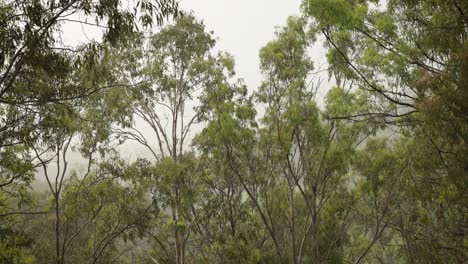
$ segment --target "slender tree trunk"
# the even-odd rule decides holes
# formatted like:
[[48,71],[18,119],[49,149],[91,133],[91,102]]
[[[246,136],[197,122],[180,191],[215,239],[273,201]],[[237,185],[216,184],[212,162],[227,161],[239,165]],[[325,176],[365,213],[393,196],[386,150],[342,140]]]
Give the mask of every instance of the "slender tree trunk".
[[180,235],[179,232],[177,210],[176,201],[172,201],[171,206],[172,216],[174,224],[174,232],[175,244],[176,258],[176,262],[177,264],[181,264],[183,263],[181,245]]
[[312,236],[312,263],[315,264],[319,264],[320,262],[320,258],[318,246],[319,246],[319,225],[318,221],[319,221],[317,201],[317,188],[314,186],[312,189],[312,220],[311,234]]
[[56,263],[59,264],[61,263],[60,246],[60,221],[59,202],[59,195],[57,192],[55,195],[54,193],[55,213],[55,230],[56,250]]
[[312,229],[311,227],[312,235],[312,263],[317,264],[320,262],[320,259],[318,247],[319,243],[318,226],[318,216],[316,212],[314,212],[312,218]]
[[292,185],[288,183],[289,195],[289,202],[291,219],[290,224],[290,231],[292,246],[293,263],[296,264],[297,262],[296,249],[296,245],[295,226],[295,213],[294,194],[294,190]]

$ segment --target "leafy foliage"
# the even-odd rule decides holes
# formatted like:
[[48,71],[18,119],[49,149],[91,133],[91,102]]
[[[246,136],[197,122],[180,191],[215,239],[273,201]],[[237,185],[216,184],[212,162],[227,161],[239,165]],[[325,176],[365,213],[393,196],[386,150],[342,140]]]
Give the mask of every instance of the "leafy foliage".
[[[179,16],[176,1],[139,1],[127,7],[122,1],[57,0],[53,1],[7,1],[0,4],[0,263],[338,263],[463,263],[467,262],[467,103],[468,53],[467,48],[468,6],[464,1],[354,0],[303,0],[301,17],[290,17],[258,54],[263,81],[258,88],[248,87],[236,77],[234,57],[226,52],[214,52],[216,39],[203,23],[192,15]],[[87,18],[83,23],[103,27],[103,39],[72,48],[61,46],[60,29],[64,21],[72,22],[73,12]],[[320,86],[309,51],[324,40],[330,80],[333,79],[322,105],[316,102]],[[139,143],[149,155],[127,160],[121,144]],[[176,19],[148,37],[138,27],[162,22],[170,16]],[[72,168],[72,156],[79,156],[83,168]],[[38,171],[43,174],[44,184],[34,181]]]

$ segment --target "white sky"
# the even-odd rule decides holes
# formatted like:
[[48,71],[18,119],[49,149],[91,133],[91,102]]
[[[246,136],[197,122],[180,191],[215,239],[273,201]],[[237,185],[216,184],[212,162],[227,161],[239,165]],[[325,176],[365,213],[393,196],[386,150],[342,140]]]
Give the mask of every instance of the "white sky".
[[217,42],[217,49],[226,51],[233,55],[236,61],[236,70],[238,77],[243,78],[250,89],[255,89],[259,86],[261,79],[258,56],[260,48],[274,38],[275,27],[284,25],[288,16],[293,15],[300,15],[300,0],[239,0],[235,1],[231,0],[181,0],[180,5],[181,9],[193,11],[195,16],[199,19],[203,20],[208,30],[213,30],[215,35],[219,38]]

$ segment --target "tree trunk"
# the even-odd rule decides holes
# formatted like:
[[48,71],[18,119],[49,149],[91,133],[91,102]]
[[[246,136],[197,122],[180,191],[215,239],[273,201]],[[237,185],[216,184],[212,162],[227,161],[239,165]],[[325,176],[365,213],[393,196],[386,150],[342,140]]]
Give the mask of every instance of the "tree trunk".
[[182,264],[183,262],[182,252],[181,241],[179,232],[178,221],[177,210],[176,203],[174,200],[171,204],[172,218],[173,218],[174,226],[175,250],[176,252],[176,263],[178,264]]
[[312,229],[311,227],[312,235],[312,263],[316,264],[320,263],[320,259],[318,247],[319,245],[318,222],[318,216],[314,209],[314,211],[312,217]]
[[59,264],[61,263],[60,246],[60,219],[59,204],[59,200],[58,193],[56,193],[55,195],[54,193],[55,213],[55,230],[56,250],[56,263]]
[[295,264],[297,263],[296,250],[296,245],[295,226],[295,212],[294,195],[294,191],[293,186],[289,184],[289,202],[291,219],[290,224],[290,229],[291,241],[292,249],[293,263]]

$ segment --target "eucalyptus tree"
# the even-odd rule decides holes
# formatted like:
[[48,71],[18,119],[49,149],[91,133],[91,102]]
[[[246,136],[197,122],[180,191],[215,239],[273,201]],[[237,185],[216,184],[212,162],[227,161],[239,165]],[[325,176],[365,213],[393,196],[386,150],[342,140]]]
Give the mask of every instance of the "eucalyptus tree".
[[[311,262],[329,261],[334,249],[333,240],[323,236],[322,221],[334,221],[330,219],[324,220],[322,212],[326,210],[329,201],[334,200],[339,192],[346,193],[346,176],[355,148],[369,135],[370,129],[365,124],[356,124],[328,118],[336,113],[351,114],[363,106],[364,98],[352,93],[347,93],[341,88],[332,88],[327,95],[325,110],[321,111],[314,102],[316,87],[308,83],[310,73],[313,68],[312,63],[307,56],[308,39],[304,29],[305,21],[299,18],[290,18],[285,28],[277,34],[277,39],[266,45],[260,52],[261,68],[266,79],[260,88],[258,94],[259,100],[267,105],[262,122],[265,127],[262,133],[270,142],[268,167],[273,170],[276,166],[276,174],[288,186],[289,206],[289,239],[291,256],[294,263],[302,263],[308,250]],[[294,208],[297,198],[301,200],[307,212],[301,215],[296,213]],[[334,220],[346,224],[347,212],[337,215]],[[296,226],[300,221],[303,226]],[[346,195],[339,198],[346,199]]]
[[[328,96],[326,110],[319,110],[314,101],[315,87],[311,87],[308,82],[313,66],[306,54],[308,42],[304,27],[304,20],[297,18],[288,18],[287,26],[278,31],[276,39],[267,44],[260,52],[261,69],[266,79],[254,97],[249,97],[243,92],[234,87],[218,88],[212,91],[205,104],[205,108],[208,112],[208,125],[197,138],[200,148],[205,155],[218,157],[228,165],[251,203],[251,209],[257,217],[267,236],[267,244],[274,249],[273,255],[264,254],[263,258],[270,262],[293,263],[331,261],[335,256],[340,254],[336,248],[346,235],[347,217],[346,201],[353,202],[347,188],[347,175],[355,148],[371,133],[371,128],[363,124],[353,124],[346,121],[330,119],[327,117],[340,113],[351,113],[357,110],[359,104],[365,102],[365,97],[347,92],[340,88],[333,88]],[[256,112],[253,106],[253,98],[266,105],[265,113],[261,121],[261,128],[255,120]],[[337,223],[327,226],[321,221]],[[340,231],[333,233],[328,231],[335,228]]]
[[[373,107],[357,114],[339,117],[360,121],[369,121],[390,125],[402,135],[414,151],[405,153],[410,157],[411,180],[407,184],[413,188],[401,188],[409,203],[399,208],[403,221],[394,223],[407,244],[401,246],[411,257],[409,261],[427,259],[440,260],[438,256],[460,262],[466,259],[466,249],[462,237],[466,236],[466,226],[460,220],[467,212],[466,204],[467,124],[467,114],[466,64],[468,24],[467,16],[468,4],[464,1],[388,1],[304,0],[302,6],[303,12],[309,21],[311,35],[323,37],[328,53],[331,73],[355,82],[355,88],[367,93]],[[407,214],[413,215],[412,220],[406,219]]]
[[[136,242],[143,236],[147,223],[151,222],[155,213],[148,209],[149,202],[144,202],[146,198],[145,189],[136,184],[123,184],[117,179],[121,179],[121,172],[113,169],[118,168],[123,168],[121,159],[109,158],[98,166],[93,167],[86,176],[77,171],[70,171],[64,182],[60,199],[59,260],[55,263],[106,263],[111,262],[126,263],[135,252],[139,252]],[[29,246],[35,263],[49,263],[55,259],[56,250],[54,241],[55,231],[50,226],[54,219],[47,215],[28,220],[26,234],[35,241]],[[132,174],[126,169],[126,179]]]
[[[50,104],[59,103],[65,105],[73,99],[86,97],[92,93],[105,88],[92,85],[85,85],[75,86],[65,83],[61,85],[52,82],[53,79],[62,79],[73,66],[87,58],[72,55],[79,51],[61,42],[60,35],[61,26],[66,22],[71,23],[81,23],[94,25],[103,30],[104,42],[115,43],[120,36],[133,32],[138,28],[139,19],[144,26],[150,25],[154,19],[161,24],[165,16],[178,14],[177,3],[173,1],[138,1],[138,16],[130,9],[122,8],[122,1],[108,1],[96,3],[85,0],[57,0],[55,1],[8,1],[0,3],[0,37],[2,46],[0,56],[0,113],[2,117],[0,125],[0,141],[1,151],[13,151],[8,146],[19,146],[26,140],[32,137],[31,133],[43,128],[41,121],[40,110]],[[99,43],[90,43],[77,48],[81,50],[98,51]],[[75,20],[73,14],[78,15],[84,20]],[[93,19],[94,23],[86,20]],[[13,178],[6,178],[7,182]]]
[[[40,146],[40,140],[53,141],[49,136],[55,133],[51,127],[56,120],[53,115],[59,112],[62,117],[69,111],[75,113],[77,105],[83,103],[91,94],[116,86],[111,80],[101,86],[93,82],[81,82],[77,85],[76,79],[71,78],[72,74],[79,65],[95,63],[99,52],[104,49],[102,43],[92,42],[79,47],[70,47],[61,41],[63,23],[80,23],[94,26],[103,32],[103,43],[114,43],[122,36],[138,30],[139,25],[149,26],[154,20],[160,25],[165,18],[179,14],[176,1],[136,1],[135,9],[127,8],[125,1],[102,1],[98,2],[85,0],[23,1],[8,1],[0,2],[0,158],[0,181],[2,201],[1,211],[2,227],[5,231],[12,222],[12,216],[36,213],[15,209],[10,200],[14,199],[27,200],[27,189],[33,178],[35,168],[41,162],[30,147],[32,145]],[[84,52],[89,56],[81,56]]]
[[[196,100],[205,85],[204,72],[199,72],[198,67],[211,56],[211,50],[216,42],[211,33],[205,31],[205,25],[195,20],[194,16],[184,16],[176,20],[175,24],[166,26],[159,32],[150,37],[148,48],[142,51],[142,67],[137,77],[145,80],[135,91],[136,104],[134,108],[135,115],[149,125],[157,140],[152,142],[147,140],[143,135],[134,129],[130,132],[121,133],[126,138],[135,140],[151,151],[156,160],[169,157],[175,160],[184,152],[187,145],[190,130],[197,121],[198,113],[189,108],[196,106]],[[157,147],[152,146],[151,143],[157,143]]]
[[[227,160],[223,140],[232,136],[238,128],[228,120],[234,111],[238,117],[242,119],[255,116],[252,99],[248,94],[248,90],[242,80],[232,82],[229,77],[234,75],[234,59],[226,54],[221,54],[217,58],[213,58],[203,65],[205,71],[209,72],[208,84],[200,98],[200,120],[208,123],[201,132],[196,135],[192,143],[198,150],[204,163],[204,172],[199,176],[202,183],[203,196],[201,201],[199,214],[201,219],[199,226],[202,231],[200,247],[202,248],[201,253],[194,259],[198,263],[212,262],[235,263],[256,263],[263,261],[267,261],[270,250],[269,246],[263,243],[269,236],[263,232],[258,232],[261,225],[256,214],[252,209],[252,205],[246,198],[243,183],[231,169],[232,163]],[[220,133],[219,128],[229,123],[228,127]],[[252,124],[256,122],[249,120]]]
[[141,50],[141,60],[137,62],[138,73],[135,77],[135,82],[139,82],[138,89],[133,89],[134,107],[134,117],[148,126],[146,131],[136,127],[116,130],[120,139],[133,140],[139,143],[151,153],[158,176],[148,189],[159,206],[167,210],[170,218],[167,224],[173,235],[164,241],[165,248],[174,241],[170,248],[174,249],[175,258],[167,260],[177,263],[186,263],[188,254],[192,254],[190,247],[192,243],[191,234],[197,231],[196,227],[199,220],[197,216],[198,202],[201,196],[199,175],[202,170],[202,159],[189,151],[191,131],[200,120],[204,110],[200,100],[206,90],[219,85],[234,74],[232,58],[227,54],[222,53],[214,55],[212,49],[216,43],[212,32],[207,32],[203,23],[197,21],[193,16],[188,15],[176,19],[174,24],[166,26],[149,38],[147,47]]
[[[259,153],[255,139],[255,132],[253,128],[256,127],[255,110],[252,97],[247,95],[247,88],[242,83],[232,84],[218,81],[219,85],[209,86],[202,98],[202,118],[207,124],[194,140],[194,144],[201,154],[207,161],[206,172],[202,175],[202,179],[205,183],[207,195],[206,200],[206,206],[216,205],[220,208],[203,208],[202,215],[205,220],[205,227],[209,232],[216,231],[225,232],[220,234],[209,234],[208,239],[214,239],[215,243],[211,244],[199,259],[207,261],[224,261],[228,263],[256,263],[260,261],[275,261],[277,250],[271,251],[272,244],[269,240],[270,235],[259,228],[263,225],[264,215],[259,216],[254,208],[258,208],[259,204],[249,198],[254,196],[249,187],[253,183],[253,179],[246,179],[238,170],[249,170],[249,160],[254,164],[260,157],[255,155]],[[242,162],[235,159],[240,152],[250,156],[242,156]],[[251,170],[264,172],[256,164]]]
[[[115,48],[108,46],[99,51],[87,51],[79,56],[86,58],[84,62],[63,70],[63,75],[61,79],[56,78],[52,80],[44,78],[43,83],[53,85],[58,89],[65,89],[69,87],[78,87],[90,84],[101,86],[111,85],[113,89],[106,89],[89,95],[85,98],[68,99],[67,104],[55,103],[46,104],[40,108],[42,131],[32,131],[33,139],[27,141],[23,144],[33,151],[34,156],[37,160],[36,166],[43,172],[53,203],[51,210],[54,214],[55,257],[53,262],[65,264],[67,256],[66,252],[70,241],[69,232],[70,219],[64,212],[63,195],[66,183],[66,177],[70,175],[69,161],[71,149],[74,148],[87,162],[82,181],[92,172],[100,158],[105,158],[114,146],[111,137],[113,125],[127,126],[131,124],[131,110],[130,105],[125,99],[127,92],[127,85],[113,85],[112,81],[121,82],[127,81],[118,72],[121,62],[113,53],[118,51],[125,55],[125,50]],[[96,262],[98,257],[94,257]]]

